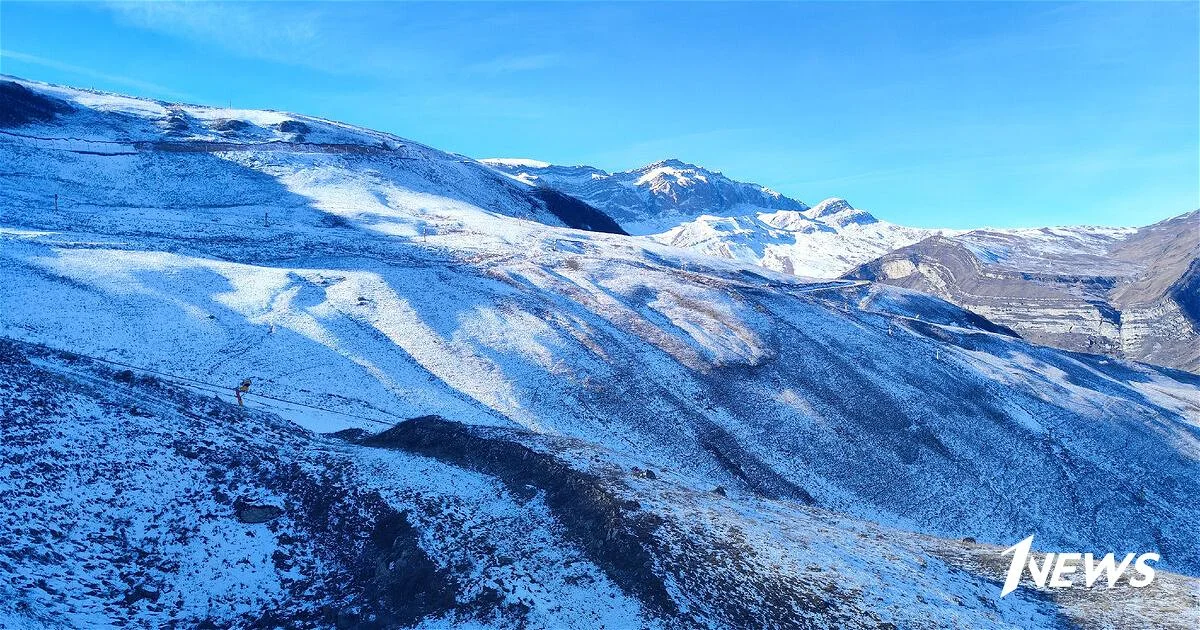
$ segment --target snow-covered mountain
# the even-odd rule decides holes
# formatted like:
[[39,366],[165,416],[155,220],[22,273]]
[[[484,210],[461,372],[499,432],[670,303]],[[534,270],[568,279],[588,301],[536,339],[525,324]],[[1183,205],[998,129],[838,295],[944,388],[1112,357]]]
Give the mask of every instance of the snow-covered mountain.
[[651,234],[660,232],[704,215],[728,217],[778,210],[803,211],[809,206],[760,185],[734,181],[717,172],[673,159],[664,160],[629,171],[611,173],[589,166],[562,166],[526,159],[492,158],[481,160],[498,171],[527,184],[552,188],[582,200],[606,213],[631,234]]
[[[1,81],[0,95],[5,137],[13,142],[8,164],[36,168],[48,160],[67,172],[52,190],[38,191],[58,195],[66,215],[82,221],[118,221],[120,212],[101,212],[114,200],[127,205],[157,208],[154,218],[171,221],[203,209],[214,222],[243,220],[269,224],[272,218],[262,216],[269,209],[277,210],[275,221],[291,220],[319,205],[320,218],[332,226],[348,220],[399,236],[416,237],[441,229],[453,229],[453,217],[467,208],[487,208],[488,212],[555,225],[621,233],[620,228],[601,212],[563,196],[517,183],[468,158],[446,153],[394,136],[319,119],[271,111],[233,110],[174,104],[42,85],[36,92],[15,81]],[[432,219],[401,225],[392,220],[396,204],[411,206]],[[266,188],[235,177],[247,167],[278,179],[276,188]],[[47,199],[23,199],[24,187],[14,186],[5,192],[10,200],[41,206]],[[199,174],[229,185],[197,188],[191,178]],[[145,153],[176,157],[144,164],[129,157]],[[50,125],[60,133],[42,136],[33,131],[66,119],[70,127]],[[304,196],[306,190],[326,191],[318,202]],[[171,169],[181,161],[196,172],[180,173]],[[110,159],[90,160],[76,156],[96,156]],[[419,191],[438,190],[436,197]]]
[[[290,114],[181,106],[19,81],[6,88],[0,133],[0,346],[0,625],[19,627],[121,625],[607,627],[1022,627],[1101,626],[1153,614],[1148,626],[1194,628],[1200,561],[1200,377],[1034,345],[976,315],[929,295],[860,280],[811,281],[638,238],[571,228],[530,188],[472,161],[392,136]],[[1159,551],[1164,577],[1151,589],[998,592],[1007,563],[998,551],[1032,534],[1046,550]],[[246,408],[236,407],[230,388],[252,376]]]
[[823,278],[838,277],[857,266],[896,249],[947,231],[910,228],[882,221],[840,199],[830,198],[805,211],[781,210],[734,217],[703,216],[651,237],[656,241],[712,255],[736,260],[795,275]]
[[756,184],[734,182],[721,174],[671,158],[630,171],[611,174],[591,166],[561,166],[530,159],[493,158],[481,160],[498,171],[529,185],[552,188],[585,201],[615,219],[629,234],[646,235],[659,242],[707,254],[755,264],[788,274],[833,279],[886,253],[934,235],[953,231],[910,228],[879,220],[842,199],[830,198],[813,207]]
[[1070,350],[1097,352],[1200,372],[1200,211],[1195,211],[1142,228],[1105,228],[1083,227],[1004,230],[978,230],[942,238],[933,238],[890,253],[849,273],[848,277],[875,280],[922,291],[941,297],[1015,330],[1032,341]]
[[[811,208],[784,197],[734,203],[723,201],[739,197],[719,194],[711,183],[721,176],[672,159],[615,176],[587,166],[563,167],[532,160],[485,159],[485,163],[521,181],[578,196],[617,219],[629,231],[662,243],[795,275],[819,278],[868,278],[922,291],[947,299],[1015,330],[1039,344],[1141,360],[1198,372],[1200,367],[1200,312],[1197,280],[1200,267],[1200,230],[1194,213],[1144,229],[1075,227],[970,231],[912,228],[882,221],[842,199],[830,198]],[[1158,247],[1169,249],[1166,264],[1160,262]],[[674,223],[659,234],[647,232]]]

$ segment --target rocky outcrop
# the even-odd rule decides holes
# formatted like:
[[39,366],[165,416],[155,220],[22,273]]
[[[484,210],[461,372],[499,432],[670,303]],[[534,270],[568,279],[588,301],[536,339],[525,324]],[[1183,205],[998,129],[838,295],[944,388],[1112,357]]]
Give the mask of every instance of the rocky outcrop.
[[1054,230],[977,231],[950,237],[934,237],[891,252],[850,272],[846,277],[876,281],[934,294],[1012,329],[1033,342],[1069,350],[1104,354],[1200,372],[1200,211],[1195,211],[1147,227],[1128,231],[1074,229]]

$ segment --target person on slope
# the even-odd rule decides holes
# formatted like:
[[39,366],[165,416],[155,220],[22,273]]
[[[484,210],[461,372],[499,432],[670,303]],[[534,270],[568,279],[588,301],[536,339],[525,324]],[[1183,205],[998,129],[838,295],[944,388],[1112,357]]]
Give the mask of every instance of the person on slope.
[[251,385],[251,378],[247,378],[242,381],[242,383],[234,390],[239,406],[244,406],[243,394],[248,392]]

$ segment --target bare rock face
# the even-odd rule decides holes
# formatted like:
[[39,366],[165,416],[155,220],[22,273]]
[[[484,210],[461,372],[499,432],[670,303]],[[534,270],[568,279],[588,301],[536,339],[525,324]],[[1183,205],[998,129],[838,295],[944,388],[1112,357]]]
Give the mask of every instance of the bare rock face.
[[847,274],[851,278],[874,280],[936,295],[1013,329],[1033,342],[1070,350],[1105,354],[1200,372],[1200,211],[1195,211],[1133,231],[1087,228],[993,231],[981,230],[950,237],[933,237],[890,253]]

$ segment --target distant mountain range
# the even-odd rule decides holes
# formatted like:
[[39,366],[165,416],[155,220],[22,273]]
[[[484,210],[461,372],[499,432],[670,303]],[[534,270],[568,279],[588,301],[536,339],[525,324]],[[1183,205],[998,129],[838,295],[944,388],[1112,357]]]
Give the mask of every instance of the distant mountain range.
[[1065,349],[1108,354],[1200,372],[1200,323],[1196,271],[1200,254],[1200,228],[1195,211],[1145,228],[1064,227],[1060,228],[958,230],[911,228],[883,221],[839,198],[827,199],[813,207],[758,185],[733,181],[714,171],[676,160],[666,160],[615,175],[589,166],[557,166],[531,160],[495,159],[483,161],[499,171],[533,186],[550,187],[586,201],[619,222],[626,231],[663,243],[800,276],[869,279],[914,289],[942,297],[1012,329],[1034,341]]
[[728,217],[702,216],[650,237],[657,241],[714,255],[756,264],[771,269],[797,275],[825,278],[837,277],[858,265],[898,248],[947,231],[904,227],[881,220],[841,199],[826,199],[810,209],[802,211],[784,210],[757,212],[749,215]]
[[645,235],[659,242],[758,265],[796,275],[831,278],[906,244],[946,231],[909,228],[882,221],[840,199],[828,199],[813,207],[757,184],[733,181],[720,173],[671,158],[632,170],[612,174],[592,166],[561,166],[528,159],[491,158],[482,162],[528,185],[553,188],[589,203],[617,221],[630,234]]
[[674,159],[664,160],[629,171],[610,173],[591,166],[562,166],[526,159],[489,158],[480,161],[507,175],[530,185],[555,188],[582,200],[606,213],[631,234],[644,235],[661,232],[703,215],[740,216],[759,211],[789,210],[796,211],[808,210],[808,206],[763,186],[731,180],[720,173]]
[[887,254],[850,272],[846,277],[872,280],[913,289],[941,297],[1011,328],[1032,341],[1065,349],[1114,355],[1199,372],[1200,363],[1200,211],[1195,211],[1145,227],[1134,229],[1088,228],[1053,228],[1018,230],[979,230],[952,236],[930,238]]

